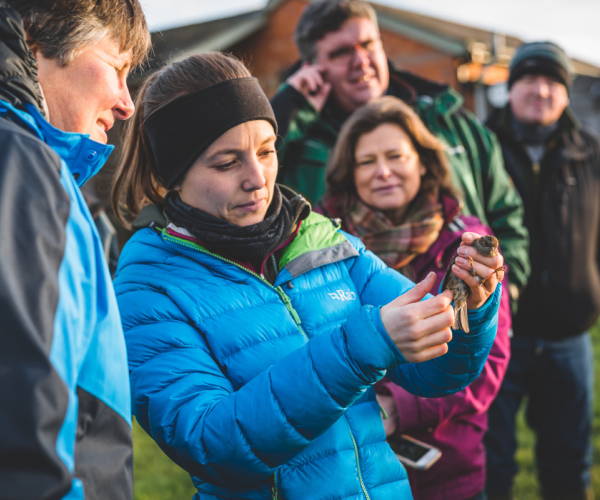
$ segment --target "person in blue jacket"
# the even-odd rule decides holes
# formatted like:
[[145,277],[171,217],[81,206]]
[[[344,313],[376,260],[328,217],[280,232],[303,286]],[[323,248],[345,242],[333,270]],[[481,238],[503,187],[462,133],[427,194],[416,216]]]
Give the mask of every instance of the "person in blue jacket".
[[[459,259],[455,272],[469,283],[472,291],[468,306],[470,333],[449,330],[454,318],[450,292],[425,297],[435,281],[434,273],[416,286],[366,249],[359,239],[341,231],[338,223],[311,211],[309,203],[293,190],[275,183],[278,166],[275,148],[277,127],[269,101],[243,64],[228,55],[213,53],[192,56],[151,76],[139,93],[135,115],[127,132],[123,156],[114,182],[113,205],[122,201],[137,230],[123,250],[114,282],[127,341],[133,410],[138,421],[172,460],[189,472],[198,490],[197,499],[411,499],[406,472],[387,444],[373,385],[385,375],[412,393],[425,397],[440,397],[462,389],[479,375],[495,338],[501,286],[493,271],[504,263],[502,257],[484,258],[467,246],[479,276],[493,275],[481,287],[470,273],[468,259]],[[469,244],[477,234],[466,233],[462,240]]]
[[100,169],[114,147],[106,145],[106,132],[116,120],[131,117],[134,107],[125,81],[130,68],[145,58],[150,40],[142,9],[137,0],[0,0],[0,225],[3,231],[0,240],[0,477],[0,498],[24,500],[133,500],[133,470],[130,400],[125,343],[115,296],[101,241],[79,187]]

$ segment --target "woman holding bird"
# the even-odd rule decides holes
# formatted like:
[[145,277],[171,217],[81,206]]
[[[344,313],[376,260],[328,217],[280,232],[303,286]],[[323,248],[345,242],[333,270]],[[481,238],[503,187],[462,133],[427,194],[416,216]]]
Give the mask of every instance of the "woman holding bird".
[[[383,97],[359,109],[345,122],[327,171],[327,191],[317,210],[330,217],[340,218],[342,229],[359,237],[365,245],[388,265],[416,282],[425,279],[432,270],[437,278],[433,291],[449,289],[454,293],[455,327],[468,331],[467,311],[480,307],[488,298],[504,275],[502,256],[498,252],[498,241],[492,236],[479,238],[492,232],[475,217],[461,215],[460,199],[452,184],[449,168],[444,154],[445,146],[429,132],[410,107],[394,97]],[[440,500],[449,498],[460,500],[484,498],[485,460],[482,440],[487,424],[487,410],[499,388],[509,360],[508,333],[511,325],[508,294],[505,286],[500,306],[497,337],[481,375],[466,389],[445,398],[425,399],[411,394],[386,380],[377,385],[378,400],[389,416],[384,422],[386,434],[403,433],[442,449],[442,458],[426,471],[408,470],[414,499]]]
[[[258,83],[240,61],[220,53],[195,54],[155,72],[138,92],[136,111],[125,136],[124,153],[115,178],[113,200],[117,212],[123,207],[137,231],[123,248],[115,283],[127,344],[133,409],[136,419],[171,459],[189,472],[198,491],[194,500],[325,500],[333,498],[412,499],[406,472],[387,444],[373,385],[386,375],[408,391],[421,396],[438,397],[460,391],[478,376],[494,343],[502,287],[493,276],[488,283],[490,294],[475,298],[468,313],[471,332],[449,331],[454,319],[450,291],[425,299],[434,282],[433,274],[417,285],[387,266],[358,240],[312,209],[305,197],[275,182],[278,166],[275,144],[278,130],[273,110]],[[483,257],[474,257],[477,272],[489,272]]]

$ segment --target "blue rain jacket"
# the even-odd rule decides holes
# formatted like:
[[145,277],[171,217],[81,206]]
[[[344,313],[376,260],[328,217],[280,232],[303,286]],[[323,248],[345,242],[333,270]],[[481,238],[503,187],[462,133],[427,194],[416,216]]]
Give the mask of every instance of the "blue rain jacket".
[[11,403],[3,407],[0,430],[0,460],[5,466],[0,478],[0,495],[4,498],[50,498],[74,500],[109,498],[113,500],[133,499],[133,470],[130,397],[125,344],[116,300],[102,245],[92,217],[79,188],[101,168],[113,148],[89,139],[88,135],[63,132],[50,125],[32,103],[24,102],[22,110],[0,99],[0,213],[4,235],[1,247],[0,284],[0,314],[4,321],[0,333],[0,398]]

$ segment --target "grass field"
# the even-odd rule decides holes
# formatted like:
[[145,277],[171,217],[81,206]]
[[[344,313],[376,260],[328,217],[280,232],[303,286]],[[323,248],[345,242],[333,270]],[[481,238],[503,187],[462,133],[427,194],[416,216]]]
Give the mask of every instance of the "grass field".
[[[134,458],[135,500],[190,500],[196,491],[186,473],[168,459],[138,425],[134,424],[133,434],[134,438]],[[533,500],[540,499],[534,465],[534,436],[525,425],[523,411],[519,416],[519,431],[518,435],[519,445],[517,456],[521,469],[520,473],[517,477],[515,487],[516,500]],[[596,498],[600,499],[600,396],[598,382],[595,389],[594,444],[594,465],[592,471],[592,480]],[[593,328],[594,350],[596,369],[596,381],[600,372],[600,322]]]

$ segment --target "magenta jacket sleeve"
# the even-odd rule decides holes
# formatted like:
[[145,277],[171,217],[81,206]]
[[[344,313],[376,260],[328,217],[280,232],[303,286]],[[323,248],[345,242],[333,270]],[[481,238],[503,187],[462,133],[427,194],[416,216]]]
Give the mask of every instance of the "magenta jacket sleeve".
[[392,395],[398,409],[398,432],[403,433],[436,427],[445,421],[486,412],[498,392],[509,362],[510,354],[509,331],[511,327],[511,321],[508,290],[508,285],[505,280],[503,284],[502,298],[500,303],[497,335],[486,363],[480,376],[465,389],[447,397],[430,399],[418,397],[413,395],[386,379],[377,386],[377,392]]

